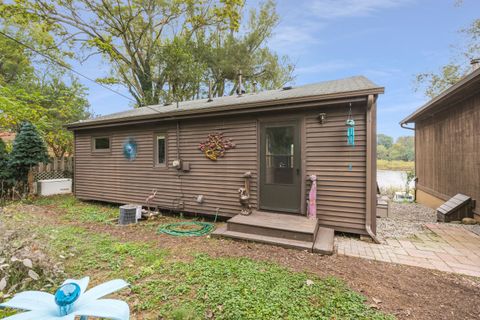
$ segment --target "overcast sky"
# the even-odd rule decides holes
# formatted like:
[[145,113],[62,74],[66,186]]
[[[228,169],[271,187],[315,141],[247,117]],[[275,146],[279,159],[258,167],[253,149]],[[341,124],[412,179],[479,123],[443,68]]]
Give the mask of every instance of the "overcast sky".
[[[385,88],[385,94],[380,97],[378,103],[378,133],[384,133],[396,137],[413,133],[401,128],[397,122],[427,101],[423,94],[414,92],[414,76],[421,72],[436,71],[458,53],[452,46],[460,46],[464,38],[458,31],[466,27],[476,18],[480,17],[480,0],[464,0],[462,6],[455,6],[455,0],[283,0],[278,0],[277,8],[281,21],[269,46],[280,54],[288,55],[296,64],[295,79],[294,85],[298,85],[342,78],[354,75],[363,75]],[[89,89],[89,99],[94,113],[102,115],[131,108],[131,102],[93,83],[80,79]],[[82,65],[75,65],[75,69],[94,78],[103,76],[106,66],[97,58]],[[250,6],[254,6],[258,1],[247,0]],[[127,94],[125,90],[119,90]]]

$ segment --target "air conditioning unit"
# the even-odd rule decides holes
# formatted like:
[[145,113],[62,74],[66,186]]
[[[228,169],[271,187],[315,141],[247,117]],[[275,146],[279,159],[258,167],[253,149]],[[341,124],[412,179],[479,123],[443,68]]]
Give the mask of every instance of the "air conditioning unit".
[[37,193],[42,196],[47,196],[61,194],[67,194],[72,192],[72,179],[51,179],[47,180],[39,180],[37,186]]

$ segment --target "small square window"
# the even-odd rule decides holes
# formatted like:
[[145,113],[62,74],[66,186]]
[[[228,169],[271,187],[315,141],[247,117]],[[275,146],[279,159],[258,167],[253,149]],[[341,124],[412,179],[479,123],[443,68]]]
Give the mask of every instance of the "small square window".
[[96,151],[109,151],[110,149],[110,138],[108,137],[97,137],[93,139],[93,150]]
[[156,137],[156,165],[158,165],[162,166],[166,165],[166,138],[164,134],[158,134]]

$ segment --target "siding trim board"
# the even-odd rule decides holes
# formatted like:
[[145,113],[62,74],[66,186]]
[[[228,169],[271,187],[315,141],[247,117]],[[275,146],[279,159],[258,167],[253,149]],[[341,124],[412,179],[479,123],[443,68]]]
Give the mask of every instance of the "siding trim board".
[[[306,201],[310,188],[309,175],[317,175],[317,217],[320,225],[333,228],[338,231],[367,235],[366,225],[370,222],[375,231],[375,216],[372,209],[373,194],[371,185],[375,178],[375,165],[371,159],[374,152],[375,124],[375,101],[370,109],[366,105],[370,98],[375,100],[376,96],[356,96],[341,102],[310,101],[306,99],[297,105],[291,105],[286,108],[279,104],[275,109],[234,114],[222,115],[162,122],[156,119],[152,122],[145,122],[140,128],[135,120],[130,123],[112,124],[106,127],[75,128],[75,195],[80,199],[106,201],[116,203],[134,203],[143,204],[150,191],[155,188],[158,192],[151,205],[166,209],[209,215],[213,215],[217,212],[223,217],[232,217],[241,211],[237,190],[244,185],[243,173],[251,171],[251,206],[258,209],[260,189],[260,122],[296,119],[300,127],[301,161],[300,182],[301,193],[299,214],[306,215]],[[235,143],[236,147],[227,151],[225,156],[215,161],[208,160],[198,148],[198,144],[209,132],[221,132]],[[110,153],[100,157],[93,157],[90,151],[90,142],[93,136],[111,136]],[[355,148],[347,146],[345,122],[350,101],[352,102],[352,114],[356,122]],[[122,141],[129,136],[135,136],[138,147],[137,158],[132,163],[122,157]],[[166,135],[166,167],[156,167],[156,136],[159,132]],[[172,167],[171,161],[178,157],[182,160],[190,163],[190,172],[181,172]],[[328,114],[326,122],[321,124],[317,118],[319,112]],[[202,205],[195,201],[197,195],[203,195],[205,200]]]

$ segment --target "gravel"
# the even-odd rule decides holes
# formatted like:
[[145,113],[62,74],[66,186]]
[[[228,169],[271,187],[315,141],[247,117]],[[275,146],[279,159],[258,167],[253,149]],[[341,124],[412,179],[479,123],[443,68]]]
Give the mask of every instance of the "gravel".
[[[381,241],[387,238],[406,238],[422,232],[426,223],[436,223],[436,214],[435,210],[417,203],[398,203],[390,202],[389,215],[387,218],[377,218],[377,235]],[[448,224],[452,226],[466,229],[480,235],[480,224],[472,225],[466,225],[451,223]]]
[[436,222],[436,215],[434,210],[419,204],[413,203],[398,203],[390,202],[389,215],[387,218],[377,218],[377,235],[382,240],[388,238],[403,238],[411,236],[424,230],[423,224]]

